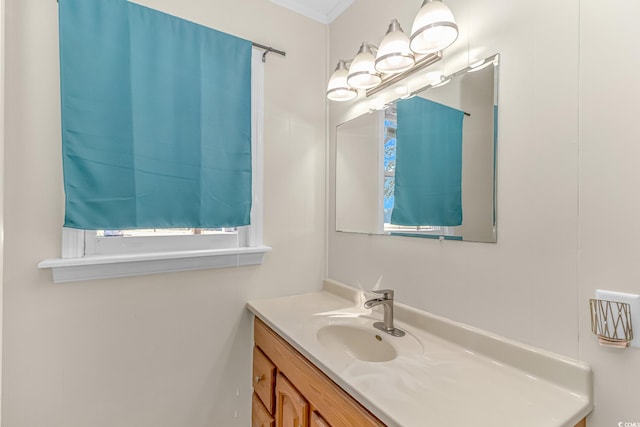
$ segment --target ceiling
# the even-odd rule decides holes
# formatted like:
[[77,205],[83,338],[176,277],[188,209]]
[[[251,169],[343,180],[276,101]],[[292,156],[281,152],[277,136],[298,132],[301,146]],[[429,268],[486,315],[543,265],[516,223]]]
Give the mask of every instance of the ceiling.
[[322,23],[327,24],[332,22],[336,18],[352,4],[354,0],[270,0],[274,3],[315,20]]

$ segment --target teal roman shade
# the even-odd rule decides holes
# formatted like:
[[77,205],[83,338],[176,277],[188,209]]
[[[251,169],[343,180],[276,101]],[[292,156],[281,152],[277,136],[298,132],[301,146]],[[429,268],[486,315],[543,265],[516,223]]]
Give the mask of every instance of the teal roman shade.
[[391,217],[391,224],[409,226],[456,226],[462,224],[462,132],[464,112],[420,97],[397,101],[397,137],[394,197],[394,206]]
[[251,42],[123,0],[59,0],[63,163],[66,200],[65,226],[82,229],[118,229],[192,227],[213,228],[249,225],[251,202]]

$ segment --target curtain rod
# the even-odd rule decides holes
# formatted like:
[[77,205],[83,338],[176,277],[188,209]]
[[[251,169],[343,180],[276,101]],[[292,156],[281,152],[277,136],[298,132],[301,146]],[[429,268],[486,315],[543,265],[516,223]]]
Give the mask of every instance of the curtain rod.
[[286,56],[286,52],[281,50],[275,49],[269,46],[266,46],[255,42],[251,42],[253,46],[264,50],[264,52],[262,56],[262,63],[266,62],[266,55],[271,52],[275,53],[282,56]]

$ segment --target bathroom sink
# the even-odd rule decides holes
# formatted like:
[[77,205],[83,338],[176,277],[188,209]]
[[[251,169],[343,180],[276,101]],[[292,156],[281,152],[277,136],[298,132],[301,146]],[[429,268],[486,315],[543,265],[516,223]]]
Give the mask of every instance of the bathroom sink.
[[391,337],[383,337],[384,333],[379,334],[374,328],[366,329],[356,326],[340,324],[334,324],[321,327],[317,333],[318,341],[330,351],[343,352],[358,360],[369,362],[383,362],[392,360],[397,357],[397,353],[394,347],[389,342]]
[[419,340],[408,331],[404,337],[396,337],[385,333],[377,329],[373,325],[378,319],[367,316],[349,316],[345,317],[338,316],[319,316],[306,326],[306,335],[309,340],[316,342],[323,351],[331,355],[333,360],[337,362],[341,360],[346,363],[350,361],[373,362],[387,362],[392,361],[402,356],[411,356],[423,354],[423,347]]

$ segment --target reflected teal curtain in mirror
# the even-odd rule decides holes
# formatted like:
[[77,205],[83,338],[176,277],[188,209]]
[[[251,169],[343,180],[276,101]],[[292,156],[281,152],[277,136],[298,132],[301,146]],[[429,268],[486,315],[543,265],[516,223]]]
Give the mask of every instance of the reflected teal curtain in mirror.
[[63,160],[66,201],[65,226],[83,229],[117,229],[191,227],[213,228],[249,225],[251,198],[251,42],[123,0],[59,0]]
[[391,217],[391,224],[409,226],[456,226],[462,224],[462,130],[464,113],[456,109],[418,97],[397,101],[397,136],[394,205]]

